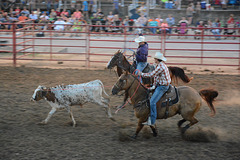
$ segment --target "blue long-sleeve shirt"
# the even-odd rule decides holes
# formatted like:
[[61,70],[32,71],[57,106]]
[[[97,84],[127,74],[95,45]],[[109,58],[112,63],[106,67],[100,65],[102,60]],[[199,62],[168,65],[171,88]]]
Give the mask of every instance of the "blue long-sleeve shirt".
[[137,53],[136,58],[137,62],[147,62],[148,50],[148,45],[145,41],[145,44],[140,45],[137,50],[136,55]]

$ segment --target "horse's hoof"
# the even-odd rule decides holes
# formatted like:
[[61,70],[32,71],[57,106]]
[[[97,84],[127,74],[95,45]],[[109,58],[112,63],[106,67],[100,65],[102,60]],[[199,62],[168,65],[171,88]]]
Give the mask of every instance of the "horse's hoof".
[[186,132],[187,128],[183,128],[185,127],[181,128],[180,127],[181,134],[184,134]]
[[157,133],[153,133],[153,137],[157,137],[159,135]]
[[132,135],[134,136],[130,136],[130,138],[136,140],[137,136],[138,135]]

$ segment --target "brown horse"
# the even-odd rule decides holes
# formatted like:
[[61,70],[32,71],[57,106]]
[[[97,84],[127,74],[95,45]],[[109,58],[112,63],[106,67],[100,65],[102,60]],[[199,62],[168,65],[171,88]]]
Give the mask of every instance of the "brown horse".
[[[107,67],[108,69],[112,69],[113,67],[117,66],[117,70],[118,76],[122,76],[121,75],[123,72],[123,70],[132,73],[135,71],[136,67],[134,64],[132,65],[129,63],[127,59],[124,55],[120,50],[118,50],[111,59],[108,63]],[[177,84],[178,83],[178,79],[181,79],[183,82],[188,83],[193,79],[193,77],[189,78],[185,73],[183,69],[178,67],[170,67],[172,66],[168,67],[170,74],[171,79]],[[151,65],[148,65],[143,71],[143,73],[147,73],[152,71],[155,68]],[[152,80],[149,78],[143,78],[143,83],[146,84],[151,84]]]
[[[176,116],[174,115],[178,114],[182,114],[180,115],[184,118],[178,122],[178,126],[183,133],[191,126],[199,122],[194,116],[199,111],[202,104],[202,97],[206,101],[210,109],[211,109],[212,115],[215,115],[215,109],[213,105],[213,102],[218,95],[218,92],[214,90],[208,89],[201,90],[199,93],[194,89],[190,87],[186,86],[181,86],[177,88],[179,95],[179,102],[173,105],[168,108],[168,113],[169,111],[168,117]],[[138,126],[134,135],[133,138],[136,138],[138,134],[144,126],[142,123],[146,121],[150,113],[149,107],[146,104],[146,97],[148,97],[148,91],[139,81],[136,77],[131,74],[125,73],[120,76],[118,80],[114,85],[112,89],[112,94],[114,95],[121,91],[121,90],[125,90],[130,98],[131,102],[134,107],[135,115],[138,119]],[[165,115],[166,107],[161,107],[161,99],[157,104],[157,119],[161,119],[166,118]],[[157,136],[156,126],[150,126],[153,132],[153,136]],[[181,126],[185,121],[191,122],[182,128]]]

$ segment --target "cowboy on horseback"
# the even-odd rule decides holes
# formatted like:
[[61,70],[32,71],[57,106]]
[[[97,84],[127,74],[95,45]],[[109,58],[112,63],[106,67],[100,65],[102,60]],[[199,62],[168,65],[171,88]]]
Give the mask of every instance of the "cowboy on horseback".
[[136,52],[136,65],[137,65],[136,69],[141,71],[139,72],[142,72],[147,65],[148,48],[148,44],[145,40],[145,38],[141,33],[138,38],[135,39],[135,42],[139,44],[139,45]]
[[147,125],[151,125],[150,126],[154,125],[157,117],[157,113],[156,104],[161,98],[165,92],[169,89],[169,86],[171,82],[171,80],[168,68],[164,62],[166,61],[166,59],[161,52],[156,52],[154,59],[156,65],[155,70],[149,73],[146,73],[138,72],[138,75],[144,77],[154,77],[154,81],[153,86],[148,89],[151,90],[155,90],[150,100],[150,115],[148,118],[147,122],[141,124]]

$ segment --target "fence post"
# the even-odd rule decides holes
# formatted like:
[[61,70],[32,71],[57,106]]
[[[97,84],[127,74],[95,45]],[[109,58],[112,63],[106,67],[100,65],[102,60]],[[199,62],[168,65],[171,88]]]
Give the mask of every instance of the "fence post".
[[240,75],[240,36],[236,37],[239,39],[239,62],[238,69]]
[[124,26],[124,51],[126,48],[126,43],[127,35],[125,34],[127,34],[126,30],[127,30],[126,26]]
[[204,37],[204,30],[202,30],[201,35],[201,66],[203,63],[203,49],[204,45],[203,47]]
[[89,68],[90,66],[90,60],[89,62],[90,58],[90,25],[87,25],[87,38],[86,36],[87,41],[86,39],[87,46],[86,61],[86,67]]
[[12,25],[13,29],[12,37],[13,39],[12,38],[13,44],[13,66],[16,67],[16,53],[17,55],[16,50],[16,25],[13,21]]

